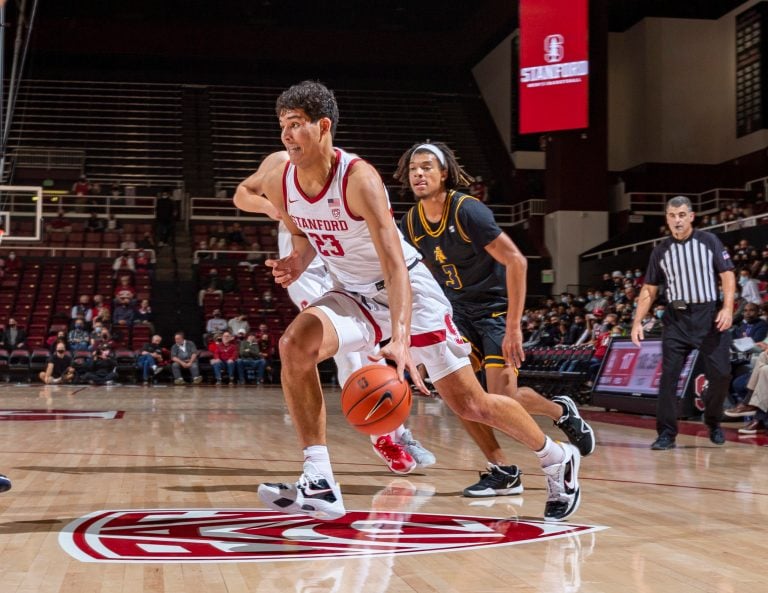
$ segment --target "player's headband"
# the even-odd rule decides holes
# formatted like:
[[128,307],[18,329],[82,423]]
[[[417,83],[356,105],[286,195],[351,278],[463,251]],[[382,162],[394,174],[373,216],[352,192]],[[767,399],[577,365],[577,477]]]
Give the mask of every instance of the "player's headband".
[[422,144],[418,146],[414,149],[413,154],[420,151],[428,151],[434,154],[437,158],[441,164],[443,168],[446,168],[446,161],[444,153],[437,147],[435,145],[426,143],[428,144]]

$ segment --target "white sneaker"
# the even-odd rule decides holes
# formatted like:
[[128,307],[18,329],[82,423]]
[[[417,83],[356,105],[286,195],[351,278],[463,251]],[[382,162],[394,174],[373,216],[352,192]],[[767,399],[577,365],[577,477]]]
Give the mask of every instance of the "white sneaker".
[[326,478],[320,474],[312,463],[306,462],[304,466],[304,472],[295,484],[275,483],[268,483],[260,484],[258,488],[258,496],[263,503],[273,510],[289,514],[295,513],[308,515],[314,518],[332,520],[340,518],[346,514],[339,485],[335,483],[330,484]]
[[565,450],[565,459],[560,463],[543,468],[547,482],[547,501],[545,505],[544,520],[549,521],[559,521],[565,519],[576,511],[580,504],[580,488],[578,482],[578,473],[581,456],[577,447],[569,443],[558,443]]
[[436,464],[436,457],[432,452],[423,447],[419,441],[414,439],[410,430],[409,429],[405,429],[399,440],[399,444],[404,447],[406,451],[416,462],[419,467],[427,467]]

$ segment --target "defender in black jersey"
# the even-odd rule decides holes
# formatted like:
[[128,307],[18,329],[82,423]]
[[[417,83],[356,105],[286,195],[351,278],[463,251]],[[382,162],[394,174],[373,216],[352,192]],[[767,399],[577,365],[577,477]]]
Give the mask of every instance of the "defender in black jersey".
[[[520,322],[525,301],[527,261],[510,237],[499,228],[490,209],[477,199],[454,189],[468,184],[471,180],[456,161],[452,151],[443,143],[415,144],[401,157],[395,177],[411,190],[418,201],[401,220],[401,229],[407,240],[419,250],[425,263],[438,281],[452,304],[454,320],[463,337],[471,344],[475,369],[484,368],[489,392],[511,395],[531,414],[548,416],[563,430],[585,456],[594,450],[593,431],[580,417],[574,403],[567,396],[548,400],[528,387],[517,387],[517,367],[523,362],[522,334]],[[488,496],[522,492],[517,468],[509,464],[491,428],[479,423],[463,421],[466,428],[488,459],[489,469],[480,482],[464,490],[465,496]]]

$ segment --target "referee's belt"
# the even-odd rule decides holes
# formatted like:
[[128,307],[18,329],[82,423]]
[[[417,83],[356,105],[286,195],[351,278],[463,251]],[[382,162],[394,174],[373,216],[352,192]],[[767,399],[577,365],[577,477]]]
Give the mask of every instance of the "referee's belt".
[[[374,284],[375,290],[380,291],[385,288],[385,281],[382,279]],[[410,271],[420,262],[420,258],[415,258],[411,263],[407,265],[407,270]]]

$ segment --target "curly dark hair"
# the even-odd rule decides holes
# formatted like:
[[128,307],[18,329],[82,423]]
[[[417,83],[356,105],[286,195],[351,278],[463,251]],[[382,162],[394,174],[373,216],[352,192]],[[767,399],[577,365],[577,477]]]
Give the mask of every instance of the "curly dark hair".
[[445,183],[446,189],[454,189],[462,187],[467,187],[475,180],[472,176],[468,174],[458,162],[452,150],[443,142],[426,140],[425,142],[417,142],[407,150],[399,159],[396,171],[393,176],[395,180],[401,182],[403,190],[410,190],[409,175],[409,170],[410,162],[415,153],[424,153],[435,154],[426,148],[418,149],[422,144],[432,144],[442,152],[445,158],[446,163],[444,167],[438,157],[437,161],[442,170],[447,170],[448,174]]
[[302,109],[313,123],[324,117],[329,118],[332,122],[330,135],[334,138],[339,119],[339,112],[337,103],[333,92],[321,83],[316,81],[306,80],[290,87],[279,96],[276,102],[276,113],[279,118],[285,111],[293,109]]

